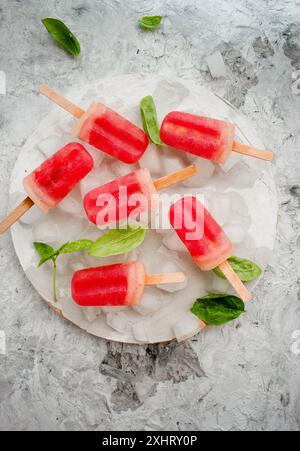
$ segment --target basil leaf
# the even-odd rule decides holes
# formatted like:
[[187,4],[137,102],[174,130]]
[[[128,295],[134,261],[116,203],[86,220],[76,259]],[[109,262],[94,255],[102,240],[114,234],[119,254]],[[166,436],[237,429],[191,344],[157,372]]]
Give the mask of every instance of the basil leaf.
[[106,257],[126,253],[134,249],[140,245],[144,241],[146,234],[147,229],[143,227],[130,227],[130,226],[126,229],[117,229],[109,231],[109,232],[101,237],[93,243],[88,253],[92,256],[97,257]]
[[61,246],[61,247],[58,251],[59,254],[66,254],[76,252],[78,252],[90,249],[90,248],[93,243],[93,241],[85,239],[81,239],[83,240],[72,241],[74,242],[68,242]]
[[193,313],[208,325],[222,325],[235,319],[245,312],[245,307],[244,303],[241,299],[237,297],[232,295],[220,294],[210,294],[203,297],[196,300],[196,301],[191,309],[192,313]]
[[152,96],[146,96],[141,100],[140,105],[142,119],[143,123],[143,127],[152,142],[157,145],[163,145],[163,144],[160,138],[160,131],[157,118],[157,114],[155,105]]
[[[260,276],[263,270],[255,263],[250,260],[233,256],[228,258],[228,261],[235,273],[239,276],[240,280],[244,282],[248,282],[253,280]],[[222,272],[218,267],[213,269],[213,272],[219,277],[223,279],[227,279]]]
[[51,18],[45,18],[41,20],[41,21],[56,42],[70,54],[77,57],[80,53],[80,45],[77,39],[67,26],[61,21],[57,19]]
[[52,259],[56,256],[56,252],[53,247],[45,243],[39,242],[34,242],[34,245],[35,249],[41,258],[40,263],[39,261],[38,268],[46,262]]
[[138,20],[140,26],[146,29],[154,29],[158,28],[162,21],[163,17],[161,16],[145,16],[141,18]]

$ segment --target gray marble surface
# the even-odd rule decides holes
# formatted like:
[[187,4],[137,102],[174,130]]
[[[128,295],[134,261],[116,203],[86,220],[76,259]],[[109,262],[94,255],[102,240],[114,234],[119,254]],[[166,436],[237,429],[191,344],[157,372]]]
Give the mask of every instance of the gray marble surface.
[[[171,74],[195,80],[228,99],[253,121],[266,146],[276,152],[276,178],[280,211],[278,222],[278,238],[272,260],[255,293],[247,314],[237,321],[221,328],[210,329],[185,343],[154,346],[130,346],[111,343],[91,337],[52,313],[30,286],[16,259],[9,234],[0,238],[0,430],[285,430],[300,430],[300,347],[297,343],[295,331],[300,330],[299,250],[300,245],[299,222],[300,176],[299,166],[300,54],[300,0],[238,0],[231,2],[224,0],[203,1],[197,0],[136,0],[127,2],[114,0],[36,1],[0,0],[0,70],[6,73],[7,95],[0,95],[0,128],[1,132],[0,161],[0,216],[4,216],[7,206],[10,173],[23,143],[49,109],[49,103],[38,95],[37,89],[40,82],[48,82],[59,89],[108,76],[138,72]],[[47,16],[60,18],[67,22],[81,41],[83,56],[74,60],[56,46],[40,24],[40,19]],[[205,56],[220,49],[229,71],[227,79],[213,80],[204,64]],[[164,25],[157,32],[142,32],[135,24],[141,15],[159,13],[165,16]],[[6,354],[3,345],[6,336]]]

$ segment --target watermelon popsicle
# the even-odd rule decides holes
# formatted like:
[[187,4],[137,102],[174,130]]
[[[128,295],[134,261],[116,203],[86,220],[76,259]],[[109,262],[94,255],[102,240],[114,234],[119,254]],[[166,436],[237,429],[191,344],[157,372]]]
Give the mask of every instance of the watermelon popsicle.
[[34,203],[46,213],[51,209],[55,208],[74,188],[93,168],[94,164],[93,158],[81,144],[73,142],[68,144],[59,150],[25,178],[23,183],[28,196],[5,220],[0,223],[0,234],[4,233],[7,229],[19,219]]
[[234,141],[235,131],[235,127],[232,123],[188,113],[175,111],[170,113],[165,117],[161,127],[160,134],[161,140],[166,144],[173,147],[212,161],[221,164],[225,162],[233,151],[265,160],[273,160],[273,153],[269,151],[257,149]]
[[136,163],[142,156],[148,147],[149,139],[147,135],[144,131],[128,120],[106,106],[99,103],[94,103],[85,111],[75,105],[54,91],[46,85],[40,86],[40,93],[44,95],[79,119],[73,128],[71,133],[83,141],[121,161],[128,164]]
[[114,223],[129,217],[131,213],[136,215],[147,212],[154,208],[157,204],[158,200],[158,191],[171,185],[191,177],[196,174],[198,169],[196,165],[192,165],[170,174],[160,179],[153,181],[148,169],[143,168],[128,174],[94,189],[85,195],[83,203],[87,216],[92,223],[101,226],[105,224]]
[[199,266],[202,271],[209,271],[216,267],[219,267],[233,287],[244,301],[249,301],[251,296],[247,289],[232,269],[226,259],[233,254],[233,245],[220,226],[201,203],[195,196],[186,196],[171,205],[169,215],[170,223],[183,243],[187,248],[195,263]]
[[116,264],[80,270],[74,273],[71,284],[72,294],[74,301],[81,306],[130,306],[137,305],[142,297],[145,285],[153,285],[173,283],[182,283],[185,279],[185,274],[181,272],[146,275],[143,262],[138,261],[128,263]]

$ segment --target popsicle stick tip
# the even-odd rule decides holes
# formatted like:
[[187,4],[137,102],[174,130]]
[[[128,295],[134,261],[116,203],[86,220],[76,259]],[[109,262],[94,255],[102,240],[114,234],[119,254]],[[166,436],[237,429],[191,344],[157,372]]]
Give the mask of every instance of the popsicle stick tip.
[[34,204],[34,202],[28,197],[22,201],[5,219],[0,222],[0,235],[4,234],[14,223],[18,221],[18,219],[26,213]]
[[42,84],[41,86],[40,84],[40,93],[48,98],[66,111],[67,111],[75,117],[77,118],[81,118],[85,112],[85,111],[76,105],[71,102],[51,88],[51,87],[46,84]]
[[145,278],[145,285],[157,285],[162,284],[177,283],[181,283],[185,281],[186,279],[186,275],[182,272],[176,272],[174,273],[150,274],[146,275]]
[[236,142],[234,142],[232,151],[233,150],[235,152],[250,156],[267,161],[271,161],[275,158],[273,152],[266,150],[261,149],[257,149],[253,147]]
[[219,267],[229,282],[243,301],[248,303],[251,299],[251,294],[246,287],[239,278],[230,265],[227,260],[225,261],[219,265]]

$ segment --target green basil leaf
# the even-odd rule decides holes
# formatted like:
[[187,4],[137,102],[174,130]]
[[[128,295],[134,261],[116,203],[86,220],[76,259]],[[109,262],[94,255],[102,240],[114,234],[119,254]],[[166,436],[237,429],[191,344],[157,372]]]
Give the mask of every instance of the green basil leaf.
[[155,105],[152,96],[146,96],[141,100],[140,105],[142,119],[143,123],[143,127],[152,142],[157,145],[164,145],[160,138],[160,131],[157,118],[157,114]]
[[58,251],[59,254],[66,254],[76,252],[84,251],[90,249],[90,248],[93,243],[93,241],[85,239],[81,239],[83,240],[72,241],[74,242],[68,242],[61,246],[61,247]]
[[158,28],[162,21],[163,17],[161,16],[145,16],[141,18],[138,20],[140,26],[146,29],[154,29]]
[[56,252],[53,247],[45,243],[39,242],[34,242],[34,245],[35,249],[41,258],[40,263],[39,261],[38,267],[39,267],[46,262],[52,259],[56,256]]
[[80,53],[80,45],[77,39],[67,26],[61,21],[57,19],[51,18],[45,18],[41,21],[56,42],[70,54],[77,57]]
[[241,299],[237,297],[232,295],[220,294],[214,294],[214,293],[203,297],[196,300],[191,310],[193,314],[194,314],[207,324],[210,325],[222,325],[235,319],[245,312],[245,307],[244,303]]
[[[233,256],[228,258],[228,261],[235,273],[239,276],[240,280],[244,282],[248,282],[253,280],[260,276],[263,270],[255,263],[250,260]],[[223,279],[227,279],[222,272],[218,267],[213,269],[213,272],[219,277]]]
[[96,257],[106,257],[126,253],[134,249],[140,245],[144,240],[146,235],[147,229],[143,227],[129,227],[125,229],[118,229],[112,230],[107,233],[94,242],[91,247],[89,251],[89,255]]

